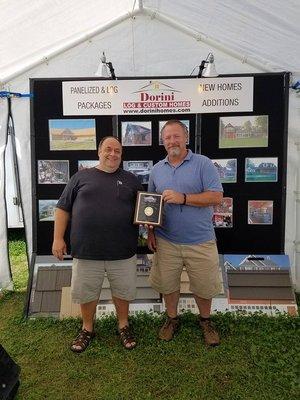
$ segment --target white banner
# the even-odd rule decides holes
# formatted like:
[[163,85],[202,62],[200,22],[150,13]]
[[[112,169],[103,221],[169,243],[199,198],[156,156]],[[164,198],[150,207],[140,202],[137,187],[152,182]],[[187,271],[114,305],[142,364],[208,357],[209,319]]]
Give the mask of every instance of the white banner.
[[253,77],[234,77],[226,78],[222,78],[180,79],[126,80],[74,81],[67,81],[62,83],[63,105],[63,112],[65,116],[88,115],[137,115],[154,114],[209,113],[240,112],[253,111]]

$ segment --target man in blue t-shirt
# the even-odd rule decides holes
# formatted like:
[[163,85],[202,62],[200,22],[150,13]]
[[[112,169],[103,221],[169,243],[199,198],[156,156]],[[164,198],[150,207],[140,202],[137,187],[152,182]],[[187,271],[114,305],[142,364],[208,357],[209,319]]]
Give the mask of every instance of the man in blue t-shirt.
[[70,238],[73,261],[71,291],[73,303],[80,304],[82,319],[82,327],[71,346],[72,351],[79,353],[85,350],[95,335],[94,330],[94,318],[104,278],[105,271],[110,285],[118,319],[118,325],[121,342],[126,349],[132,349],[136,344],[128,324],[129,302],[135,298],[136,286],[136,254],[138,231],[138,227],[133,224],[134,213],[137,191],[142,190],[142,186],[134,175],[120,168],[122,152],[122,146],[116,137],[105,137],[100,142],[98,152],[100,164],[96,167],[78,171],[70,180],[66,186],[57,204],[55,215],[54,238],[52,249],[53,255],[62,260],[66,249],[64,237],[68,222],[71,221],[71,231]]
[[220,292],[219,267],[219,261],[214,229],[212,224],[213,206],[222,203],[223,191],[217,171],[211,160],[202,155],[195,154],[186,148],[187,132],[186,126],[178,120],[170,120],[164,126],[161,132],[163,143],[168,154],[166,158],[155,165],[150,176],[148,191],[162,194],[164,202],[163,221],[162,227],[148,230],[148,247],[155,252],[150,277],[151,285],[164,296],[167,312],[167,319],[159,333],[160,340],[171,340],[179,325],[179,320],[177,314],[177,308],[180,295],[180,280],[183,267],[185,267],[190,281],[190,289],[193,294],[199,309],[200,315],[199,323],[203,331],[205,341],[207,345],[215,346],[219,344],[219,336],[210,319],[211,306],[212,298]]

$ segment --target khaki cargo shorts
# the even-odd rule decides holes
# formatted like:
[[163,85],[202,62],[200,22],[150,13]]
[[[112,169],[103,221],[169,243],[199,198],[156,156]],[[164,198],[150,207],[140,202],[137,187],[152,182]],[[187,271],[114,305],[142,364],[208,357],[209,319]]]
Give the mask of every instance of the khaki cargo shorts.
[[110,284],[112,295],[117,298],[130,301],[135,299],[136,291],[136,254],[134,256],[128,259],[108,261],[79,259],[73,258],[71,289],[72,303],[83,304],[99,299],[105,274],[105,271]]
[[221,285],[219,273],[219,258],[215,239],[204,243],[194,245],[176,244],[156,236],[156,243],[157,249],[154,255],[149,281],[152,287],[159,292],[163,294],[169,294],[180,290],[180,283],[183,267],[185,267],[190,281],[190,291],[194,294],[205,299],[210,299],[221,292]]

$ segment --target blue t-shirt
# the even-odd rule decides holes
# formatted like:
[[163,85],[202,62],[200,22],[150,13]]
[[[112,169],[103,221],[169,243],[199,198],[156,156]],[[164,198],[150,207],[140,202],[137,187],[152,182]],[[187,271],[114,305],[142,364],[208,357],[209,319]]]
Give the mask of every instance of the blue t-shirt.
[[[148,191],[151,192],[161,193],[168,189],[187,194],[198,193],[209,191],[223,192],[223,190],[217,170],[210,159],[202,155],[192,153],[189,149],[187,156],[181,163],[175,167],[168,162],[168,157],[156,164],[153,168],[149,180]],[[155,233],[159,236],[174,243],[187,244],[196,244],[215,239],[215,234],[212,222],[213,210],[212,206],[203,207],[186,205],[170,204],[165,203],[163,211],[163,226],[155,229]]]

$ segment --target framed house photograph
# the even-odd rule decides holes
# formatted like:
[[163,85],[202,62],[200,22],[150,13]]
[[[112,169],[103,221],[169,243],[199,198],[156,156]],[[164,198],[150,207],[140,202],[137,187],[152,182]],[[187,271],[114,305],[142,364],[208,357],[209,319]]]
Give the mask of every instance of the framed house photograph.
[[147,224],[155,226],[160,226],[162,222],[162,208],[163,204],[162,195],[156,193],[152,193],[144,192],[139,191],[137,196],[134,219],[134,224]]
[[78,160],[78,171],[84,169],[91,168],[95,167],[99,165],[99,159],[97,160]]
[[121,141],[123,146],[152,146],[152,126],[151,121],[125,121],[127,122],[122,122],[121,127]]
[[123,161],[123,169],[132,173],[137,177],[142,184],[148,184],[149,180],[149,176],[151,171],[153,167],[153,161],[151,160],[141,160],[139,161]]
[[54,221],[54,216],[56,205],[58,201],[59,200],[39,200],[38,203],[39,217],[39,221],[41,222],[50,221]]
[[278,158],[265,157],[263,158],[246,158],[245,163],[245,182],[277,182],[278,178]]
[[38,160],[38,184],[67,184],[69,177],[69,160]]
[[272,225],[273,223],[273,201],[267,200],[252,200],[248,201],[248,224],[252,225],[256,224],[257,225]]
[[220,177],[221,183],[236,183],[237,181],[237,159],[213,159],[212,161],[216,168]]
[[219,117],[219,148],[229,148],[268,147],[268,115],[259,115],[255,116],[245,116],[223,117]]
[[48,121],[49,129],[49,137],[50,149],[51,151],[82,150],[96,150],[96,128],[94,119],[51,119]]
[[214,211],[213,216],[213,224],[215,228],[232,228],[233,226],[233,198],[228,197],[224,197],[221,204],[213,207]]
[[[163,145],[163,142],[161,134],[162,129],[167,121],[168,120],[162,120],[164,121],[159,121],[159,145]],[[189,133],[190,125],[190,121],[188,120],[180,120],[180,122],[181,122],[186,126],[188,134],[186,143],[188,146],[189,142],[189,137],[190,137]]]

